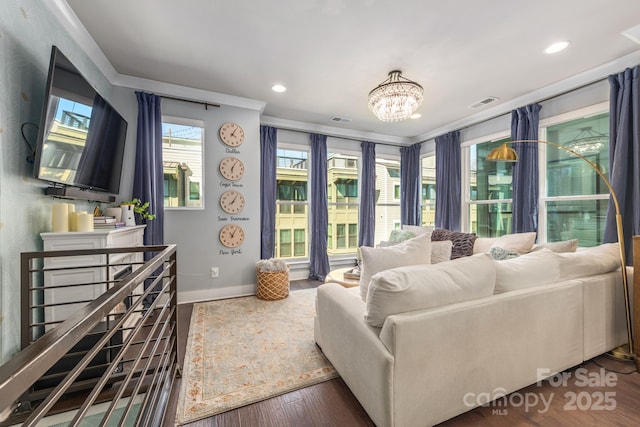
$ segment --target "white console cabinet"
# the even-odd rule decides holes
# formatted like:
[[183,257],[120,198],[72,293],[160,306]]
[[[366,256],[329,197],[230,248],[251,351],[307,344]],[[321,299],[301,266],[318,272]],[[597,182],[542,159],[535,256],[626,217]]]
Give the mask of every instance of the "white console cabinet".
[[[59,270],[47,271],[44,278],[45,284],[44,301],[45,305],[54,304],[64,304],[45,308],[44,315],[45,322],[60,321],[64,320],[87,303],[81,301],[91,301],[105,292],[107,288],[105,284],[94,284],[110,280],[122,273],[127,267],[119,266],[110,267],[108,276],[105,267],[98,267],[66,269],[72,267],[104,265],[106,261],[105,255],[95,255],[93,256],[82,256],[51,258],[45,258],[45,268],[63,268]],[[66,232],[62,233],[46,232],[41,234],[45,251],[55,251],[85,249],[98,249],[143,246],[144,225],[113,229],[97,230],[90,232]],[[137,262],[143,260],[143,253],[134,253],[130,254],[110,254],[109,264],[126,263],[133,261]],[[47,290],[47,286],[69,285],[71,284],[90,284],[81,286],[66,288],[58,288]],[[74,301],[80,301],[75,304],[65,304]],[[134,271],[138,266],[133,266]]]

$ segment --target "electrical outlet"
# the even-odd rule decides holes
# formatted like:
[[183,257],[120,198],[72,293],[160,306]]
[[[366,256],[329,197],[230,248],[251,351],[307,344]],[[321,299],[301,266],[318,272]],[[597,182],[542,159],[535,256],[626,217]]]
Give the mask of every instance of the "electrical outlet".
[[213,278],[217,278],[219,275],[219,268],[217,267],[211,267],[210,272],[210,276]]

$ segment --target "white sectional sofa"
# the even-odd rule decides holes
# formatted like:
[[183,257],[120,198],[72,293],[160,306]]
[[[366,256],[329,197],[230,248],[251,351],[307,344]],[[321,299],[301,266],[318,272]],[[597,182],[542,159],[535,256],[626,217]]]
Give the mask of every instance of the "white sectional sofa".
[[[558,261],[541,273],[539,267],[526,265],[527,255],[516,261],[494,261],[484,254],[434,265],[413,265],[386,270],[373,276],[365,303],[358,288],[347,288],[331,283],[318,287],[315,340],[377,426],[425,426],[437,424],[491,400],[539,381],[543,372],[548,376],[579,364],[626,342],[626,326],[621,275],[615,268],[615,251],[607,248],[608,261],[591,263],[587,255],[555,255]],[[476,282],[485,282],[493,277],[496,283],[513,280],[515,289],[467,299],[460,293]],[[552,282],[537,286],[535,274],[541,274],[541,282],[548,282],[551,273]],[[470,268],[471,274],[461,276],[459,271]],[[486,283],[476,283],[484,289],[479,294],[486,294]],[[487,257],[495,270],[488,273]],[[597,250],[593,257],[602,259]],[[450,279],[449,287],[441,285]],[[630,283],[633,272],[629,267]]]

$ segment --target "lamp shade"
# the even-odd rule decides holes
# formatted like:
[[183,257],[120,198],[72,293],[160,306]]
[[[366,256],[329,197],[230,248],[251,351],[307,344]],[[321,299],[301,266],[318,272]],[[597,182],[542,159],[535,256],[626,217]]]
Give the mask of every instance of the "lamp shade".
[[498,147],[494,149],[487,155],[486,159],[490,161],[511,162],[517,162],[518,158],[517,154],[514,149],[510,147],[505,143]]

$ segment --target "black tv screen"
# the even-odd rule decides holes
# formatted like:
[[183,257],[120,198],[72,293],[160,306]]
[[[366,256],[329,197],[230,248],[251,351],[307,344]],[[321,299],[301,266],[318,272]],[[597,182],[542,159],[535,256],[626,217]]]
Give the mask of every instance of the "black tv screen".
[[35,150],[34,177],[57,185],[78,187],[118,195],[126,136],[127,123],[122,117],[87,81],[76,68],[57,47],[53,45],[52,50],[43,110]]

